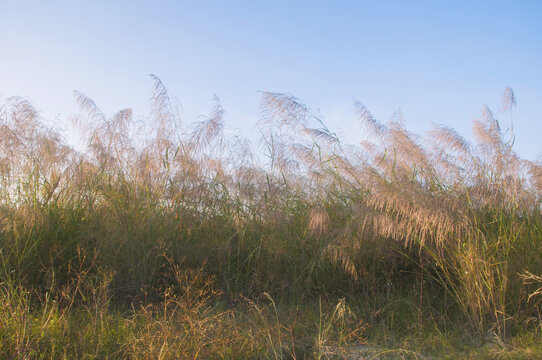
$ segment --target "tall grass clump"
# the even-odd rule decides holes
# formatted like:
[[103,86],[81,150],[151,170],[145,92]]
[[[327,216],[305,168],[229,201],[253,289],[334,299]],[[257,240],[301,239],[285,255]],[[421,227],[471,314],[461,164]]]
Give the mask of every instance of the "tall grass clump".
[[[524,306],[526,298],[520,276],[523,271],[540,271],[541,221],[540,211],[541,207],[540,164],[520,159],[512,149],[513,138],[506,139],[495,116],[487,107],[483,109],[481,117],[474,122],[476,144],[472,144],[448,127],[436,126],[425,141],[405,129],[399,118],[384,124],[377,122],[363,105],[357,104],[363,124],[381,141],[362,144],[367,155],[360,163],[354,163],[346,156],[340,156],[339,161],[344,164],[342,170],[354,175],[349,182],[367,192],[364,202],[372,211],[359,220],[366,228],[382,237],[398,241],[407,249],[417,249],[416,261],[423,271],[427,271],[455,300],[474,328],[480,331],[490,330],[504,336],[508,322],[520,314],[518,307]],[[508,110],[515,105],[512,92],[508,88],[504,108]]]
[[[352,333],[359,343],[366,328],[360,317],[379,325],[410,330],[415,322],[421,333],[431,324],[443,331],[458,323],[483,340],[489,335],[503,342],[523,327],[540,331],[540,277],[542,273],[542,164],[520,158],[513,150],[513,132],[502,130],[499,119],[512,112],[516,102],[510,88],[505,91],[502,110],[496,113],[485,107],[475,122],[472,143],[451,128],[437,124],[425,138],[407,130],[399,114],[386,123],[380,122],[359,102],[353,103],[367,139],[358,145],[346,144],[298,99],[286,94],[263,92],[259,124],[261,139],[257,145],[224,127],[224,110],[216,97],[210,112],[196,123],[185,124],[161,80],[154,76],[150,115],[143,123],[135,122],[130,108],[108,117],[86,94],[74,92],[82,113],[72,117],[86,149],[78,151],[64,141],[60,133],[46,124],[29,101],[15,96],[1,101],[0,114],[0,294],[6,306],[0,312],[1,352],[12,358],[47,350],[54,357],[58,348],[74,356],[137,358],[219,357],[264,356],[275,358],[311,356],[322,358],[335,351],[327,345],[343,345]],[[73,325],[80,319],[93,326],[89,338]]]
[[[355,102],[362,125],[374,140],[362,142],[361,147],[346,146],[296,99],[279,94],[265,94],[264,108],[282,121],[276,135],[267,136],[272,140],[273,158],[283,175],[294,168],[312,180],[302,186],[309,190],[306,196],[313,209],[309,216],[309,227],[320,233],[330,216],[322,209],[322,203],[347,206],[342,208],[350,219],[338,227],[327,238],[326,254],[356,281],[367,266],[367,259],[359,258],[371,253],[376,244],[369,242],[378,239],[376,246],[387,249],[378,256],[387,268],[398,262],[393,256],[398,250],[427,277],[437,282],[455,301],[474,329],[483,332],[489,331],[505,337],[507,326],[525,310],[527,295],[521,276],[526,271],[540,272],[542,242],[540,164],[519,158],[513,150],[514,135],[504,133],[495,115],[486,106],[474,124],[475,143],[471,143],[451,128],[437,124],[426,139],[407,131],[399,115],[387,123],[377,121],[363,104]],[[502,117],[515,107],[515,99],[512,90],[508,88],[503,97]],[[290,140],[279,131],[284,125],[289,126],[288,134],[306,133],[310,139],[304,144]],[[307,125],[310,117],[316,120],[317,128]],[[275,155],[276,149],[283,150]]]

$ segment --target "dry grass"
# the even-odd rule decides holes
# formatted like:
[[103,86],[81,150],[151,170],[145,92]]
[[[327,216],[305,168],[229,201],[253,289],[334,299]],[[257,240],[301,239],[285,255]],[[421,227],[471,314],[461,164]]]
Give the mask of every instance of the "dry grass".
[[[497,118],[514,109],[515,98],[511,88],[504,91],[502,112],[494,113],[486,107],[473,125],[475,138],[473,144],[448,126],[436,125],[426,138],[407,131],[399,114],[387,123],[379,122],[359,101],[354,104],[363,127],[374,139],[356,146],[344,143],[298,99],[286,94],[263,93],[260,125],[262,157],[244,137],[225,130],[223,109],[217,97],[208,116],[194,124],[184,124],[161,79],[151,76],[154,83],[150,114],[144,125],[135,122],[129,108],[107,117],[86,94],[74,93],[83,113],[74,117],[87,149],[78,153],[53,129],[47,128],[37,112],[27,100],[15,97],[2,100],[0,111],[0,279],[5,306],[1,313],[2,328],[1,351],[4,357],[32,358],[45,349],[54,357],[125,358],[304,357],[324,358],[326,346],[346,344],[346,334],[363,334],[362,317],[394,332],[409,331],[414,321],[420,338],[430,327],[439,333],[458,326],[464,328],[472,339],[484,340],[490,334],[506,347],[507,341],[522,331],[540,332],[539,278],[542,271],[541,163],[521,159],[513,150],[513,135],[503,131]],[[77,318],[89,323],[81,329],[72,327]],[[291,311],[307,301],[314,308]],[[356,305],[349,310],[343,298]]]

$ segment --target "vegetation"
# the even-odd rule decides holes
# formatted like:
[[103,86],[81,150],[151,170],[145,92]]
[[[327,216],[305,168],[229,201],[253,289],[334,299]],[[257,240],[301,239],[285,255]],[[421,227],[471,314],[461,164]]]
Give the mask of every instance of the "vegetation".
[[262,157],[245,138],[224,131],[222,108],[217,98],[209,116],[199,123],[184,125],[162,82],[153,76],[152,112],[143,125],[134,121],[130,108],[107,118],[86,95],[75,92],[83,113],[74,119],[87,146],[81,153],[68,146],[56,130],[47,127],[29,101],[16,97],[5,99],[0,108],[0,357],[7,359],[61,359],[354,358],[362,353],[374,358],[462,358],[534,358],[542,356],[542,164],[519,158],[512,149],[513,135],[502,131],[495,116],[505,116],[516,103],[510,88],[504,94],[502,111],[495,115],[486,107],[474,125],[475,143],[470,143],[451,128],[437,125],[427,139],[408,132],[398,115],[387,123],[378,122],[362,104],[355,103],[363,127],[374,141],[355,146],[344,143],[297,99],[285,94],[263,93],[261,111]]

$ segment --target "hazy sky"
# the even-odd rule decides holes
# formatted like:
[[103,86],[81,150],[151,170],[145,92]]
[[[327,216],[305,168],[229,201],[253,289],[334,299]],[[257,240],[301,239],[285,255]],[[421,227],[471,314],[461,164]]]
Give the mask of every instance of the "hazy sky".
[[[0,0],[0,96],[20,95],[31,99],[46,117],[63,121],[77,109],[72,90],[87,93],[108,115],[126,107],[133,107],[136,115],[147,112],[152,83],[147,74],[156,73],[182,105],[184,121],[189,122],[210,111],[213,93],[220,98],[225,109],[227,124],[248,134],[255,132],[261,91],[291,92],[314,110],[319,109],[327,125],[352,142],[362,137],[352,106],[352,98],[361,101],[381,120],[385,121],[401,108],[407,128],[423,133],[432,123],[444,123],[469,136],[472,119],[478,116],[484,103],[497,112],[503,91],[509,86],[514,89],[518,105],[512,116],[516,138],[516,151],[531,160],[542,154],[542,1],[192,1],[50,1]],[[510,125],[510,116],[500,119],[504,129]]]

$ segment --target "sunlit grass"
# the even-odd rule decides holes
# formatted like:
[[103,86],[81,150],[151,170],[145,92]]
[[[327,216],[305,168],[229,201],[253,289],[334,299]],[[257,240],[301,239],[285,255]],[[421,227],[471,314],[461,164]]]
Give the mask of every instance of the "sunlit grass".
[[374,355],[413,358],[427,354],[480,357],[533,357],[541,353],[542,195],[542,164],[519,158],[512,148],[514,139],[502,131],[496,117],[511,111],[516,102],[510,89],[505,92],[503,109],[496,115],[486,108],[474,125],[476,143],[471,143],[448,127],[438,126],[425,138],[407,131],[399,117],[382,124],[360,103],[355,104],[362,126],[375,140],[356,146],[344,143],[298,100],[285,94],[263,93],[261,111],[261,153],[247,140],[224,130],[224,112],[217,98],[208,117],[196,124],[183,124],[161,81],[155,77],[151,113],[143,126],[133,120],[130,108],[108,117],[84,93],[75,94],[83,112],[74,119],[87,146],[81,154],[65,143],[55,130],[46,128],[29,101],[19,98],[4,99],[0,109],[0,295],[4,305],[0,311],[0,351],[4,358],[312,358],[347,357],[353,351],[367,351]]

